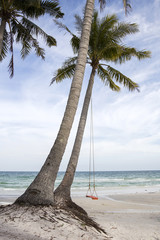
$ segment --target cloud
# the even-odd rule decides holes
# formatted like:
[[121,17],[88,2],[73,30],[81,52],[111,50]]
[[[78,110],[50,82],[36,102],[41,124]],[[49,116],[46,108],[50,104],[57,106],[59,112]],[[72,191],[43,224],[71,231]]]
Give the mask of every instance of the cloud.
[[[95,142],[96,170],[103,170],[160,169],[159,161],[160,125],[160,86],[159,77],[160,73],[159,66],[160,62],[159,57],[160,53],[159,40],[160,36],[159,15],[160,3],[156,0],[151,3],[147,3],[143,0],[138,4],[134,2],[133,10],[129,16],[125,17],[123,7],[121,1],[109,3],[102,14],[103,16],[107,13],[117,13],[121,21],[136,22],[139,24],[140,32],[125,39],[125,45],[134,46],[138,49],[146,49],[152,51],[152,58],[140,62],[134,58],[125,64],[119,65],[111,65],[118,69],[135,81],[140,85],[140,93],[136,92],[131,93],[122,88],[120,93],[113,92],[102,84],[96,76],[93,93],[94,132]],[[66,79],[62,83],[49,86],[53,74],[57,68],[61,66],[66,57],[72,56],[72,50],[69,42],[70,38],[69,34],[65,34],[57,29],[52,20],[44,17],[38,22],[49,34],[53,34],[57,40],[57,47],[50,48],[46,48],[46,60],[43,61],[32,54],[22,61],[18,52],[21,46],[15,46],[15,78],[10,80],[7,72],[8,58],[0,64],[0,146],[1,170],[38,170],[43,164],[56,137],[64,111],[71,83],[71,79]],[[90,72],[87,67],[83,85],[79,108],[75,120],[61,169],[64,170],[70,156],[75,136],[80,112]],[[85,1],[76,1],[72,0],[69,4],[66,0],[61,2],[62,8],[66,13],[64,22],[75,31],[73,22],[75,13],[81,13],[84,5]],[[89,116],[88,118],[78,169],[81,170],[86,170],[88,166],[89,146]],[[40,43],[44,48],[44,43],[41,38]]]

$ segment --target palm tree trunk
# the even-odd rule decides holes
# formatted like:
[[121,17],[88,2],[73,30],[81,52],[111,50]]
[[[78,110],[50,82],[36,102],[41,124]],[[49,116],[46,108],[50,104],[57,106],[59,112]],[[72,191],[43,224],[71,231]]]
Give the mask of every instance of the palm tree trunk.
[[6,26],[6,21],[2,19],[1,21],[0,28],[0,56],[2,53],[3,41],[5,28]]
[[80,94],[85,68],[89,42],[90,32],[94,7],[94,0],[87,0],[84,19],[79,51],[77,63],[75,71],[68,100],[66,108],[62,122],[57,137],[53,146],[45,162],[40,171],[35,179],[27,189],[24,194],[19,197],[16,201],[16,203],[23,203],[35,205],[54,205],[54,197],[53,193],[54,185],[61,161],[65,150],[70,132],[74,118],[77,108]]
[[94,80],[95,73],[96,69],[94,68],[93,67],[91,74],[88,86],[86,93],[84,102],[81,114],[77,132],[75,141],[70,159],[65,174],[61,183],[55,191],[54,193],[55,199],[56,204],[60,206],[71,205],[71,196],[70,192],[71,190],[71,186],[73,182],[74,177],[77,165],[81,147],[84,131],[86,123],[89,106],[90,101],[91,97]]

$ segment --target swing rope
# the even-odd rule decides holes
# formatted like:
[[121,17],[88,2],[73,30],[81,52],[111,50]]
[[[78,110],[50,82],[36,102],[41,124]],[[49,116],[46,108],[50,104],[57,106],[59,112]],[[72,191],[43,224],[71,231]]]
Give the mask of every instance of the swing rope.
[[[90,127],[90,148],[89,165],[89,187],[87,192],[86,197],[89,197],[93,199],[94,200],[98,200],[98,197],[96,192],[95,183],[95,167],[94,150],[94,140],[93,123],[93,112],[92,101],[92,97],[91,99],[91,110]],[[93,190],[91,193],[91,169],[93,166],[93,173],[92,171],[93,181]]]

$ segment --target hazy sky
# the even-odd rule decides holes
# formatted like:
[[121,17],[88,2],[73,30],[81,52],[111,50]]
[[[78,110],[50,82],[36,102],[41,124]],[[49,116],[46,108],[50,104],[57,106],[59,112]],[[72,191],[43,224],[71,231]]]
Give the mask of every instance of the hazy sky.
[[[95,147],[95,154],[96,170],[139,170],[160,169],[160,68],[160,1],[132,0],[132,12],[126,17],[124,13],[122,2],[121,0],[110,1],[101,15],[116,13],[121,21],[134,22],[139,25],[140,32],[124,39],[124,43],[130,46],[133,46],[140,50],[144,49],[152,51],[152,58],[139,62],[136,58],[120,66],[117,64],[115,67],[140,85],[140,92],[129,92],[122,87],[121,93],[111,92],[96,76],[93,93],[93,108]],[[68,57],[73,55],[69,42],[70,36],[57,28],[49,17],[43,17],[37,23],[48,33],[53,35],[57,40],[57,47],[46,48],[46,60],[43,61],[35,56],[33,51],[23,62],[19,55],[20,46],[16,45],[14,50],[15,72],[14,78],[10,79],[7,70],[8,58],[0,64],[0,170],[26,170],[34,171],[39,170],[46,158],[54,141],[62,119],[70,87],[71,80],[67,79],[58,84],[49,85],[54,72],[63,62]],[[85,0],[61,0],[60,3],[65,14],[64,21],[74,32],[74,14],[81,14],[85,3]],[[69,159],[73,144],[77,125],[87,83],[91,69],[87,67],[79,106],[72,131],[60,170],[64,170]],[[89,152],[89,124],[87,124],[79,161],[78,170],[88,170]],[[99,8],[98,1],[96,1],[96,8]],[[43,42],[40,38],[41,45],[44,46]]]

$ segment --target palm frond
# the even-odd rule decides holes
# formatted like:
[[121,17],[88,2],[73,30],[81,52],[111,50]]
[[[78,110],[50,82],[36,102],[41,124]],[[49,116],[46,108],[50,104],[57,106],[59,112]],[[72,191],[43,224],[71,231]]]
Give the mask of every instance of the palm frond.
[[8,66],[8,70],[10,75],[10,78],[12,78],[14,74],[14,65],[13,50],[13,36],[11,32],[9,34],[9,42],[8,42],[10,53],[11,51],[11,58]]
[[39,45],[36,39],[34,39],[32,45],[34,48],[35,52],[38,57],[41,57],[44,61],[45,57],[45,50],[39,46]]
[[34,18],[38,18],[38,17],[43,15],[47,13],[48,14],[56,18],[62,18],[64,14],[64,13],[61,12],[61,9],[59,5],[59,1],[57,0],[21,0],[17,0],[13,2],[13,4],[16,8],[17,9],[21,10],[21,11],[25,16]]
[[13,40],[13,34],[11,30],[11,26],[9,22],[9,26],[10,32],[8,36],[9,36],[8,39],[8,46],[11,53],[11,58],[8,66],[8,70],[10,74],[10,78],[12,78],[14,74],[14,65],[13,50],[13,42],[14,38]]
[[74,35],[66,25],[59,21],[55,19],[54,21],[55,23],[58,27],[60,29],[66,30],[66,32],[70,33],[73,37]]
[[135,24],[123,23],[118,23],[118,19],[116,15],[108,15],[105,17],[100,21],[99,21],[97,12],[95,12],[93,18],[90,40],[89,48],[89,52],[93,54],[94,55],[96,51],[96,53],[99,58],[103,57],[111,46],[114,46],[119,43],[122,39],[124,37],[128,34],[132,34],[137,32],[139,27]]
[[121,47],[120,45],[120,50],[118,55],[117,53],[117,56],[114,61],[116,62],[114,63],[120,63],[120,64],[125,62],[126,61],[130,60],[133,57],[137,57],[138,59],[139,60],[147,58],[150,58],[151,56],[151,52],[149,51],[143,50],[139,51],[134,48],[127,47],[123,46]]
[[0,9],[4,9],[5,11],[6,5],[5,7],[5,2],[2,0],[0,0]]
[[0,56],[0,61],[2,61],[7,55],[9,49],[7,48],[9,48],[8,43],[9,39],[9,35],[5,29],[3,39],[2,49],[2,52]]
[[[121,41],[123,37],[124,37],[128,34],[136,33],[138,30],[138,28],[136,24],[120,23],[118,23],[118,19],[116,15],[112,15],[111,16],[107,16],[107,17],[102,19],[100,26],[98,21],[97,24],[98,30],[96,30],[96,32],[98,31],[97,39],[92,39],[92,42],[90,39],[90,45],[89,49],[93,49],[92,50],[93,55],[96,47],[96,53],[99,59],[109,60],[104,58],[108,56],[108,49],[111,53],[111,49],[114,50],[118,45]],[[92,28],[92,31],[95,31],[96,28]],[[92,37],[92,36],[94,33],[90,36]],[[93,44],[96,43],[96,45]],[[98,26],[99,24],[99,28]]]
[[114,27],[118,22],[118,19],[116,15],[114,14],[112,15],[108,15],[105,17],[101,19],[100,24],[99,22],[97,23],[98,29],[98,40],[97,45],[99,49],[103,49],[105,47],[106,43],[107,41],[107,43],[112,40],[113,43],[113,37],[110,36],[112,36],[112,32]]
[[29,38],[25,38],[25,39],[22,43],[21,56],[23,59],[29,54],[32,48],[33,47],[35,51],[35,54],[39,57],[41,57],[44,61],[45,57],[45,53],[44,49],[40,47],[37,40],[31,36],[27,37]]
[[147,51],[145,50],[137,51],[137,49],[135,55],[139,60],[147,58],[151,58],[151,51]]
[[130,1],[128,0],[123,0],[124,10],[125,8],[125,13],[126,15],[130,12],[132,8],[131,7]]
[[122,23],[118,23],[117,26],[115,26],[112,32],[112,38],[117,42],[122,41],[120,40],[126,36],[126,35],[130,34],[134,34],[138,32],[139,31],[138,26],[138,25],[134,23],[130,24],[132,23],[128,23],[120,22]]
[[13,53],[12,53],[10,61],[8,66],[8,70],[9,72],[10,78],[12,78],[14,74],[14,66]]
[[118,91],[116,92],[120,91],[120,87],[113,82],[115,81],[113,81],[111,76],[107,70],[105,69],[100,65],[99,64],[97,71],[98,76],[99,76],[103,83],[107,86],[109,86],[110,89],[114,91]]
[[99,25],[100,32],[105,32],[103,33],[107,34],[109,30],[112,30],[114,26],[118,23],[118,17],[114,14],[110,15],[106,15],[108,16],[102,18],[100,22],[100,27]]
[[30,52],[32,48],[33,47],[35,51],[37,56],[40,56],[43,60],[44,58],[44,49],[40,47],[38,42],[30,33],[30,29],[28,32],[28,29],[21,24],[22,23],[15,21],[13,18],[12,20],[12,31],[16,36],[16,41],[21,43],[22,45],[21,53],[21,57],[24,59]]
[[122,84],[123,84],[124,87],[128,88],[129,91],[133,91],[135,90],[139,91],[139,85],[131,80],[131,79],[126,76],[119,71],[108,65],[107,68],[107,70],[110,76],[118,82]]
[[47,12],[50,16],[54,16],[56,18],[62,18],[64,15],[65,14],[61,12],[61,9],[59,5],[59,1],[57,0],[44,0],[42,1],[41,2],[41,6],[45,11],[46,14]]
[[23,42],[21,51],[20,51],[22,59],[24,59],[30,52],[32,48],[30,42],[31,41],[28,41],[27,37]]
[[[42,57],[43,60],[45,56],[44,49],[39,46],[39,43],[36,38],[40,35],[45,41],[46,45],[50,46],[56,46],[56,39],[49,35],[34,23],[27,18],[30,17],[33,19],[43,15],[48,14],[57,18],[63,17],[64,14],[61,11],[59,4],[59,0],[9,0],[11,1],[5,0],[0,0],[0,19],[5,13],[4,20],[8,23],[10,30],[11,37],[6,31],[3,38],[3,44],[0,59],[1,62],[5,58],[9,50],[11,51],[11,60],[9,63],[9,70],[11,78],[13,75],[13,35],[15,38],[16,42],[20,42],[22,45],[21,53],[21,57],[24,58],[30,53],[31,49],[35,50],[36,55]],[[8,11],[2,11],[6,9]],[[11,38],[12,35],[12,40]]]
[[54,75],[54,76],[51,81],[50,85],[52,85],[56,80],[56,82],[60,82],[66,78],[72,78],[74,74],[75,70],[76,64],[72,64],[67,66],[66,65],[61,67],[61,68],[58,69]]
[[80,16],[76,14],[74,17],[75,17],[75,23],[76,29],[79,34],[81,34],[83,26],[83,20]]
[[54,46],[56,46],[56,40],[51,36],[47,34],[38,26],[34,23],[28,19],[24,17],[22,17],[21,24],[24,25],[22,26],[28,30],[26,31],[29,31],[31,35],[34,34],[37,36],[40,35],[42,36],[46,43],[49,47]]
[[111,42],[112,43],[108,43],[103,49],[100,49],[102,50],[98,52],[98,56],[100,60],[109,61],[114,61],[117,57],[118,55],[119,57],[119,45]]
[[40,0],[22,0],[24,1],[20,0],[15,0],[17,1],[10,1],[12,5],[15,9],[19,11],[24,15],[28,17],[34,18],[38,18],[39,16],[44,14],[44,10],[40,8]]
[[106,0],[99,0],[100,6],[100,7],[101,12],[104,8],[106,4]]
[[[9,3],[11,4],[15,7],[17,8],[15,9],[22,9],[29,8],[31,6],[35,7],[40,8],[40,2],[42,1],[38,0],[26,0],[20,1],[22,0],[15,0],[17,1],[13,0],[8,2],[11,2]],[[5,1],[7,2],[9,1]]]
[[64,62],[63,66],[68,66],[74,64],[76,64],[78,57],[76,56],[74,57],[69,58]]
[[64,24],[63,23],[56,20],[54,20],[54,21],[59,28],[60,29],[62,29],[66,31],[72,35],[71,42],[70,40],[73,51],[75,54],[78,53],[79,48],[80,40],[76,35],[72,33],[68,27]]
[[78,53],[80,43],[80,39],[75,35],[74,35],[71,40],[70,42],[71,42],[72,49],[74,53],[74,54]]
[[98,32],[99,28],[99,25],[98,12],[95,11],[93,15],[91,29],[90,35],[89,50],[90,52],[90,46],[92,46],[92,50],[94,53],[97,47],[98,38],[99,30]]

